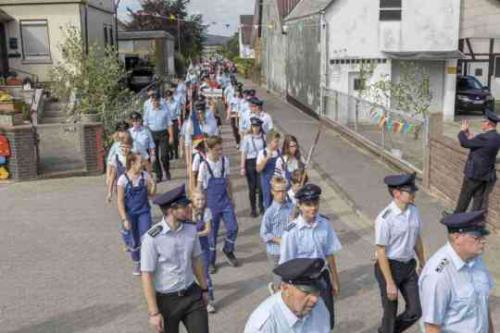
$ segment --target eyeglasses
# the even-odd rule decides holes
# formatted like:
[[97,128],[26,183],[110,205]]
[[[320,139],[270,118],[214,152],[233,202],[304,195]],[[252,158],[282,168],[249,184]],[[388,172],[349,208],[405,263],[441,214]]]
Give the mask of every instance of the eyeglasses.
[[295,144],[291,144],[290,143],[289,148],[295,148],[298,146]]

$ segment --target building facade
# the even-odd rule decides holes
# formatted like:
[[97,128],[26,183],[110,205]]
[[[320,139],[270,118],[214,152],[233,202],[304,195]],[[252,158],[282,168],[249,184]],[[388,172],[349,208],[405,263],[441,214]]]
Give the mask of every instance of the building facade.
[[255,59],[255,51],[253,46],[251,42],[252,32],[254,28],[253,21],[255,16],[251,15],[240,15],[239,38],[239,54],[240,58],[245,59]]

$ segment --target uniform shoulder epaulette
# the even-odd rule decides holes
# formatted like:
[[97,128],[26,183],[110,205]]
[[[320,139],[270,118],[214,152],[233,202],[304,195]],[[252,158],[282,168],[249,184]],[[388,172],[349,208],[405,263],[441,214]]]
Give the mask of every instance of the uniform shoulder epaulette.
[[331,219],[327,216],[322,214],[319,214],[319,218],[320,217],[329,221]]
[[384,219],[388,217],[388,216],[391,212],[391,209],[386,209],[386,211],[382,214],[382,218]]
[[439,273],[442,272],[445,267],[449,264],[449,260],[447,258],[443,258],[438,265],[435,270],[435,271]]
[[286,231],[289,231],[293,229],[296,225],[294,222],[290,222],[285,228]]
[[156,237],[163,229],[164,228],[160,225],[158,225],[154,227],[148,231],[148,234],[152,237]]
[[188,224],[196,225],[196,222],[193,221],[188,219],[189,220],[184,220],[183,223]]

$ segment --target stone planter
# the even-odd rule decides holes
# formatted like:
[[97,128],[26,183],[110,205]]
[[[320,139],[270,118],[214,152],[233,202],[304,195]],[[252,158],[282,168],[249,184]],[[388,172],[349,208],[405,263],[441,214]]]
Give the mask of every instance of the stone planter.
[[99,114],[81,114],[81,116],[80,118],[82,123],[94,123],[99,122],[100,118]]

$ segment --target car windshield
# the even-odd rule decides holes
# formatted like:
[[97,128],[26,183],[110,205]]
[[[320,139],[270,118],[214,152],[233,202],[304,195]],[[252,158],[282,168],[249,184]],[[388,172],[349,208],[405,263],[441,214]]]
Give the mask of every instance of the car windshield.
[[458,83],[458,89],[461,90],[480,90],[483,88],[481,84],[477,79],[470,77],[466,78],[461,78]]

